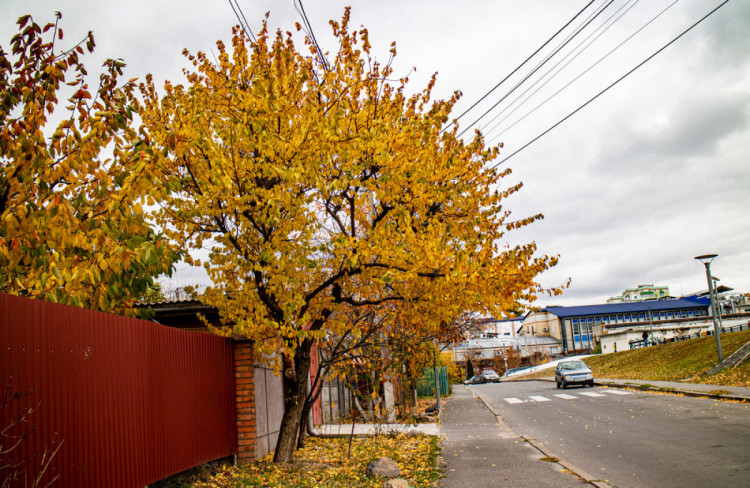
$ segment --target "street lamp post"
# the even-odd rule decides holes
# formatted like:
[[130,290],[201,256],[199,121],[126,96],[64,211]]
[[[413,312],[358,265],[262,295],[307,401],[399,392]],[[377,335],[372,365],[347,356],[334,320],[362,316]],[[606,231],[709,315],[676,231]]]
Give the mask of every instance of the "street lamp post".
[[708,281],[711,308],[717,346],[719,362],[723,362],[723,356],[720,335],[720,328],[717,316],[717,309],[712,276],[710,270],[710,265],[714,258],[717,257],[717,254],[709,254],[705,255],[696,256],[695,259],[703,263],[706,269],[707,283]]

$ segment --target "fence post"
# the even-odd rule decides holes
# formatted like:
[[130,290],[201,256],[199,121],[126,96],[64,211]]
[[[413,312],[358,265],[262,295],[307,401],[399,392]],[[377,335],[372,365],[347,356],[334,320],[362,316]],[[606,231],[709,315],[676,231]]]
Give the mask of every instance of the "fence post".
[[235,388],[237,420],[237,447],[236,464],[241,465],[251,463],[255,461],[257,434],[255,400],[254,369],[253,346],[252,341],[245,339],[233,339]]

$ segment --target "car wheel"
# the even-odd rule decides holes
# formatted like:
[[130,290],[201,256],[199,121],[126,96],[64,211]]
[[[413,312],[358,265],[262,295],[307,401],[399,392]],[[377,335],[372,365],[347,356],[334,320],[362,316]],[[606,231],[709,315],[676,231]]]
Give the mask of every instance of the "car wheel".
[[563,381],[562,379],[561,386],[564,389],[566,389],[568,385],[567,384],[564,379]]
[[561,387],[560,382],[558,381],[556,381],[556,386],[559,390]]

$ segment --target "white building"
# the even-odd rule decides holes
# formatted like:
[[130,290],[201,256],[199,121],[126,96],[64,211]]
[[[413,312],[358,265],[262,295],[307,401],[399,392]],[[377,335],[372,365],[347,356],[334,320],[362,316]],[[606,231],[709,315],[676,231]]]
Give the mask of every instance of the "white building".
[[641,301],[663,299],[669,297],[669,290],[667,286],[655,286],[652,284],[643,284],[633,288],[626,289],[620,296],[610,297],[605,303],[623,303]]

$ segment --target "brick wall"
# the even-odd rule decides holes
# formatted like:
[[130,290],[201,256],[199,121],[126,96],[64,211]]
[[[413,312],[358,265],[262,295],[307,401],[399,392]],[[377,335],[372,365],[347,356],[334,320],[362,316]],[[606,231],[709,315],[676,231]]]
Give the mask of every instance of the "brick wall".
[[237,457],[237,464],[246,464],[255,462],[257,429],[256,420],[255,389],[255,369],[254,364],[252,342],[245,340],[234,341],[234,358],[237,418],[237,438],[238,442]]

